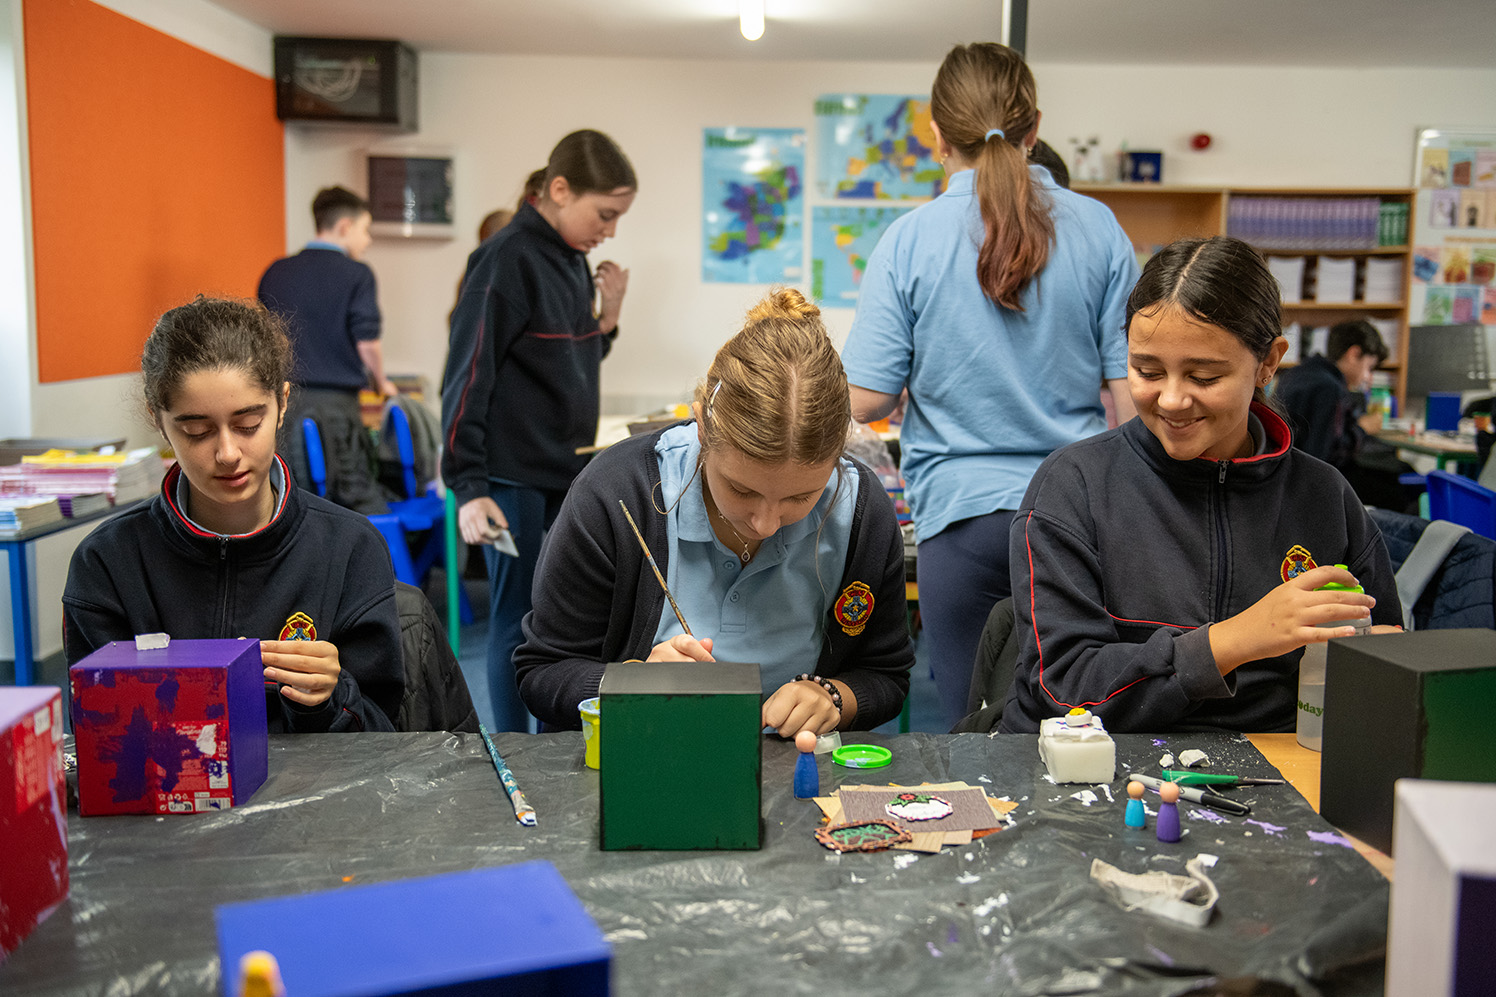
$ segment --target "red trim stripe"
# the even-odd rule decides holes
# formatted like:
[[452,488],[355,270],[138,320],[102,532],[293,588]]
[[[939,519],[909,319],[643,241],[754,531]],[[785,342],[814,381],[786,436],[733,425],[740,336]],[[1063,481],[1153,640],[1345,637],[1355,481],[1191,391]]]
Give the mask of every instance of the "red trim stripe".
[[[1030,617],[1033,624],[1034,635],[1039,661],[1039,685],[1044,694],[1056,705],[1068,711],[1078,706],[1088,708],[1101,705],[1151,676],[1142,676],[1122,687],[1118,688],[1101,700],[1076,704],[1063,703],[1048,688],[1044,680],[1044,658],[1037,615],[1037,603],[1035,594],[1032,546],[1027,532],[1033,515],[1031,510],[1025,520],[1025,541],[1029,570]],[[1166,626],[1170,624],[1158,624]]]
[[1117,616],[1108,612],[1108,616],[1117,621],[1127,623],[1134,623],[1173,628],[1184,630],[1193,630],[1199,628],[1196,626],[1179,624],[1159,621],[1130,619]]
[[455,441],[456,432],[465,412],[466,402],[477,374],[478,359],[481,355],[483,341],[486,334],[486,323],[480,322],[472,360],[468,376],[462,390],[454,417],[448,431],[446,442],[446,451],[451,454],[456,454]]

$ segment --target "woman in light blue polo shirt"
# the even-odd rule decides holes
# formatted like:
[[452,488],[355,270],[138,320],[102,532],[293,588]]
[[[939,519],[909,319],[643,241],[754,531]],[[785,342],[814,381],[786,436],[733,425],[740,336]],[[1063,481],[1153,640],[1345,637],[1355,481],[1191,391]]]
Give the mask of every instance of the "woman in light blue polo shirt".
[[891,225],[871,255],[844,355],[855,418],[868,422],[890,414],[906,387],[909,395],[901,434],[902,468],[919,542],[920,602],[925,634],[944,712],[953,723],[964,714],[976,645],[991,606],[1009,593],[1008,530],[1031,476],[1049,452],[1107,428],[1100,387],[1111,385],[1119,422],[1134,414],[1126,386],[1125,301],[1139,271],[1129,240],[1105,205],[1058,187],[1044,168],[1028,164],[1040,121],[1033,75],[1017,52],[999,44],[980,43],[953,48],[941,66],[932,89],[932,133],[949,177],[947,192]]

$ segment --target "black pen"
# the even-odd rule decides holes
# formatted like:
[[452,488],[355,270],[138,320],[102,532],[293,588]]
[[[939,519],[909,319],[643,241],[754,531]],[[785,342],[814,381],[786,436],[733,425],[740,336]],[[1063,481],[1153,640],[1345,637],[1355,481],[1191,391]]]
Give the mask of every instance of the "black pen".
[[[1250,807],[1243,803],[1194,786],[1179,786],[1180,798],[1221,812],[1244,817],[1251,812]],[[1160,789],[1164,781],[1158,778],[1135,774],[1127,776],[1128,781],[1137,781],[1154,790]]]

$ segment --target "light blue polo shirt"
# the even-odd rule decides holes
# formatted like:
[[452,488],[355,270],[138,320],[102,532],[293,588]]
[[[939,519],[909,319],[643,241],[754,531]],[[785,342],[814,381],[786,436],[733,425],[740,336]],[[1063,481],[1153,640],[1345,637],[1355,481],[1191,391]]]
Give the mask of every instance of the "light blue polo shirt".
[[[713,657],[719,660],[759,663],[765,697],[800,673],[817,671],[827,613],[840,593],[859,481],[855,468],[844,458],[809,515],[766,539],[747,566],[716,538],[708,520],[699,473],[694,473],[700,449],[694,422],[665,431],[655,446],[661,475],[660,506],[667,509],[668,561],[667,584],[696,638],[713,637]],[[655,645],[683,632],[666,599],[654,639]]]
[[1032,165],[1029,172],[1051,200],[1056,237],[1045,268],[1020,295],[1025,312],[1004,310],[983,295],[975,274],[984,231],[970,170],[952,175],[945,193],[894,222],[876,245],[861,284],[855,318],[842,357],[850,384],[894,395],[908,385],[910,395],[901,432],[902,468],[918,537],[928,540],[956,521],[1019,506],[1031,477],[1048,453],[1107,428],[1099,393],[1103,380],[1126,377],[1125,301],[1140,273],[1132,247],[1108,207],[1057,186],[1044,168]]

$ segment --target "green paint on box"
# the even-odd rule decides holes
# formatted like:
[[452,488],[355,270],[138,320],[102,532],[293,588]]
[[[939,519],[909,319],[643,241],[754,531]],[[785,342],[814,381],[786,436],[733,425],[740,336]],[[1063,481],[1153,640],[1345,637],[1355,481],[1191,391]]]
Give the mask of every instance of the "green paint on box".
[[1491,716],[1496,704],[1496,668],[1481,668],[1471,661],[1472,671],[1430,672],[1423,677],[1424,715],[1426,722],[1422,779],[1474,782],[1496,782],[1496,736],[1492,735]]
[[632,662],[608,664],[600,688],[600,840],[602,850],[685,850],[756,849],[761,846],[761,683],[758,665],[722,662]]

